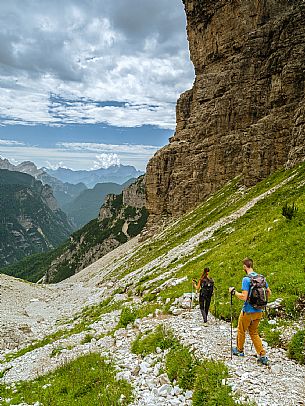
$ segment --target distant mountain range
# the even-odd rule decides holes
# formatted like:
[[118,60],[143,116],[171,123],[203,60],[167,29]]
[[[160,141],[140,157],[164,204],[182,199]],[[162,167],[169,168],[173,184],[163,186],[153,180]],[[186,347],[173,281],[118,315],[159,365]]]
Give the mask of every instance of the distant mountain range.
[[88,170],[79,170],[75,171],[70,169],[64,168],[59,168],[55,170],[50,169],[46,168],[42,168],[44,172],[48,173],[50,176],[54,177],[63,182],[68,182],[72,184],[83,183],[89,188],[93,188],[97,183],[106,183],[111,182],[119,184],[122,184],[132,178],[137,178],[145,173],[138,170],[132,166],[118,165],[114,165],[107,168],[102,168],[94,170],[86,171]]
[[51,187],[43,184],[30,175],[23,173],[0,168],[0,266],[11,264],[28,255],[47,251],[54,248],[67,239],[72,231],[72,227],[65,213],[59,209],[57,202],[53,195]]
[[40,280],[47,283],[53,283],[61,281],[78,272],[101,257],[127,241],[141,232],[147,221],[148,213],[145,207],[146,199],[144,177],[142,176],[118,195],[110,194],[106,197],[105,202],[100,209],[98,217],[92,220],[82,228],[72,234],[65,242],[55,249],[43,254],[32,255],[23,259],[17,263],[0,269],[0,272],[34,282]]
[[99,212],[101,206],[104,202],[106,195],[111,194],[120,194],[124,188],[128,186],[136,180],[134,179],[130,179],[122,185],[114,183],[99,183],[95,185],[93,189],[87,189],[81,192],[74,200],[69,202],[62,207],[63,210],[73,222],[77,229],[79,229],[90,221],[98,216]]
[[132,166],[126,166],[122,165],[116,166],[112,166],[106,169],[101,169],[90,171],[74,171],[70,169],[60,168],[53,170],[46,168],[38,168],[32,161],[25,161],[17,165],[13,165],[9,160],[0,158],[0,169],[4,169],[28,174],[39,180],[44,184],[49,184],[52,188],[54,197],[57,201],[59,206],[68,216],[72,223],[74,230],[80,228],[91,220],[97,217],[100,208],[107,194],[120,194],[124,188],[131,184],[135,179],[143,173],[137,170]]
[[83,191],[88,188],[82,183],[74,184],[67,183],[69,182],[64,183],[56,178],[49,175],[43,168],[39,169],[37,167],[33,162],[29,161],[25,161],[17,165],[11,164],[8,159],[4,159],[0,158],[0,169],[6,169],[10,171],[15,171],[28,174],[34,177],[39,180],[44,184],[47,184],[51,186],[53,191],[54,196],[57,201],[60,208],[67,204],[73,200]]

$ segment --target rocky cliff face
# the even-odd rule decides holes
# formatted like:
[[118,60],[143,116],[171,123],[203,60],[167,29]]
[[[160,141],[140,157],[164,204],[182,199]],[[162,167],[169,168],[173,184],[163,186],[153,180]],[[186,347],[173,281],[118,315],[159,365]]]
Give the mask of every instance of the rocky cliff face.
[[35,253],[44,252],[57,246],[67,238],[72,230],[72,228],[65,214],[60,210],[54,197],[50,186],[44,185],[39,181],[35,180],[32,176],[23,173],[0,169],[0,267],[14,263],[24,257]]
[[139,209],[144,208],[146,204],[145,189],[145,183],[144,176],[140,176],[137,180],[128,187],[123,190],[123,205],[125,206],[129,206],[134,207]]
[[301,0],[250,0],[246,1],[224,0],[183,0],[187,17],[187,30],[191,57],[196,75],[193,88],[181,95],[176,108],[177,124],[176,131],[169,144],[158,152],[149,162],[146,175],[147,207],[152,216],[169,215],[178,215],[190,209],[235,176],[241,175],[241,180],[246,186],[254,184],[278,168],[294,165],[305,158],[305,101],[304,97],[305,61],[305,3]]

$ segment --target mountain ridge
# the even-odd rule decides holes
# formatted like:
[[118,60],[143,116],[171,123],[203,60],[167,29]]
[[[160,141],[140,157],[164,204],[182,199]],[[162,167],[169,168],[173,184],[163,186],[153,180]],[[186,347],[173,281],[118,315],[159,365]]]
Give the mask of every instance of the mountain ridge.
[[38,168],[33,162],[29,161],[25,161],[21,163],[16,165],[12,164],[9,160],[0,156],[0,169],[7,169],[7,170],[29,174],[39,180],[44,184],[47,184],[52,187],[54,196],[58,202],[61,209],[65,203],[66,204],[71,201],[80,193],[87,188],[84,184],[80,183],[74,185],[67,183],[69,182],[64,183],[52,176],[45,172],[43,168]]
[[[63,211],[71,218],[78,229],[85,225],[98,216],[99,210],[104,201],[105,197],[109,194],[120,194],[125,186],[127,184],[119,185],[115,183],[107,182],[109,183],[97,183],[93,189],[87,189],[81,192],[77,197],[67,204],[63,205]],[[130,182],[125,182],[128,184]]]
[[72,228],[66,216],[59,208],[50,186],[44,185],[29,174],[4,169],[0,169],[0,192],[1,196],[0,203],[0,218],[1,228],[0,249],[1,253],[0,258],[0,264],[2,266],[15,262],[25,256],[34,253],[46,251],[57,246],[67,238],[72,230]]
[[62,181],[63,182],[68,181],[73,184],[81,182],[85,184],[88,188],[92,188],[97,183],[113,182],[114,183],[123,184],[127,181],[132,178],[136,178],[144,174],[144,172],[138,170],[134,167],[129,165],[121,165],[113,165],[107,168],[102,168],[91,170],[74,170],[66,168],[59,168],[55,170],[44,168],[45,171],[50,175]]
[[45,254],[39,254],[25,258],[16,264],[0,269],[3,273],[25,279],[32,282],[41,282],[52,283],[61,281],[78,272],[88,265],[115,248],[121,245],[141,232],[146,224],[148,214],[146,208],[144,177],[142,176],[118,194],[111,194],[107,195],[104,203],[100,208],[98,217],[92,220],[78,230],[72,233],[68,239],[55,249]]

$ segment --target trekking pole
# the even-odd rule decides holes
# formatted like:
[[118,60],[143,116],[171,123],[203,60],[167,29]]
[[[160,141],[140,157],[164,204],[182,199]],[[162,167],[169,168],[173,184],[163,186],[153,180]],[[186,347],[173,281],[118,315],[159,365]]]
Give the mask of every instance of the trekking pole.
[[214,292],[214,307],[215,317],[215,321],[216,323],[217,315],[217,307],[216,292],[216,287],[213,288],[215,288],[213,294]]
[[233,298],[234,288],[231,292],[230,296],[230,339],[231,357],[231,361],[233,357],[233,323],[232,325],[233,319]]
[[190,310],[191,312],[193,305],[193,280],[192,283],[192,290],[191,297]]

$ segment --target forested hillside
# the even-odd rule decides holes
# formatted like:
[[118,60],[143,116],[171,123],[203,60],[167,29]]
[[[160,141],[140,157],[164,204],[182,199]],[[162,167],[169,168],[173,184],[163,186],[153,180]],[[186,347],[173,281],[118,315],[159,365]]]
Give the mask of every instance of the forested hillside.
[[64,241],[69,235],[72,229],[66,215],[59,209],[52,193],[52,189],[48,185],[44,185],[31,176],[23,173],[4,170],[0,170],[0,266],[2,266],[13,263],[28,255],[47,251],[54,248]]
[[111,194],[107,196],[105,203],[101,207],[98,217],[92,220],[80,229],[70,235],[70,238],[64,242],[57,248],[49,252],[35,255],[25,258],[19,262],[1,269],[3,273],[35,282],[41,279],[45,282],[49,283],[58,282],[74,274],[112,250],[140,233],[146,224],[148,216],[148,213],[145,207],[145,189],[142,176],[118,195]]

